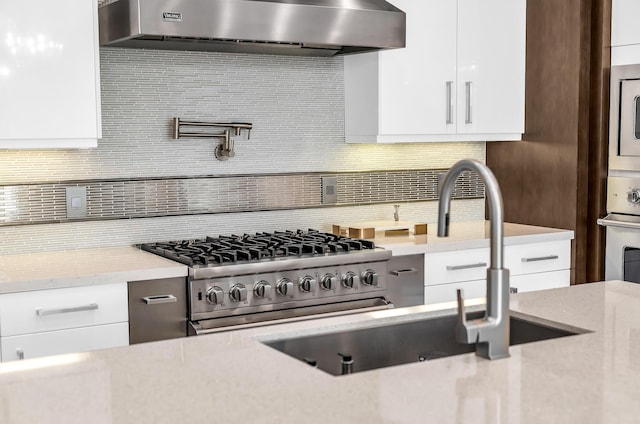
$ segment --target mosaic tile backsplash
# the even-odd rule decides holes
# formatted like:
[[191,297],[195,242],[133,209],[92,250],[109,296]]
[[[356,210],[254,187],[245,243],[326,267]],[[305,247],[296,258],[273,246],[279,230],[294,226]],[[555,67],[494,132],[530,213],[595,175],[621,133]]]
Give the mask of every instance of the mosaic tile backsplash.
[[[137,219],[0,226],[0,254],[121,245],[164,239],[196,237],[205,234],[219,234],[308,227],[326,229],[334,222],[391,218],[394,209],[386,202],[401,202],[401,219],[432,222],[436,220],[436,202],[427,201],[429,193],[412,180],[404,191],[386,183],[375,186],[384,190],[362,190],[362,175],[383,175],[387,182],[445,169],[460,159],[472,158],[484,161],[485,143],[404,143],[389,145],[353,145],[344,143],[343,67],[341,58],[314,58],[216,53],[139,50],[110,48],[101,50],[101,77],[103,136],[96,149],[80,150],[27,151],[13,150],[0,151],[0,189],[5,203],[0,205],[0,212],[18,223],[63,221],[64,203],[59,196],[61,187],[70,182],[86,184],[90,214],[105,214],[103,218],[165,215],[171,207],[173,212],[191,214]],[[302,178],[304,186],[317,183],[305,180],[306,176],[317,178],[318,174],[334,174],[340,176],[339,195],[350,196],[344,206],[314,208],[318,191],[306,193],[301,206],[292,203],[293,209],[252,212],[224,209],[223,205],[240,204],[242,191],[232,190],[235,199],[225,197],[214,187],[225,179],[225,184],[240,183],[236,178]],[[214,158],[213,150],[218,141],[205,139],[171,139],[171,121],[173,117],[197,120],[253,122],[251,139],[237,138],[235,148],[237,156],[223,163]],[[205,204],[188,183],[187,197],[167,197],[151,211],[147,203],[163,197],[165,186],[198,178],[215,175],[216,183],[208,189],[217,202]],[[455,201],[451,218],[460,221],[484,218],[484,202],[481,198]],[[142,193],[143,206],[117,205],[127,192]],[[27,209],[15,207],[17,201],[31,201],[18,195],[19,191],[32,188],[39,190]],[[252,205],[269,203],[274,192],[265,191]],[[17,210],[33,212],[50,207],[34,220]],[[201,207],[205,207],[207,214],[191,215]]]
[[[181,215],[301,209],[326,206],[322,198],[322,177],[330,174],[284,174],[280,175],[264,175],[110,181],[90,181],[70,183],[0,186],[0,225],[19,225],[70,221],[152,217]],[[447,170],[411,170],[407,171],[386,171],[332,174],[337,180],[337,201],[331,205],[358,205],[406,202],[437,199],[438,177]],[[456,199],[484,198],[484,186],[475,173],[465,172],[457,180],[452,197]],[[86,187],[87,213],[85,218],[68,218],[66,207],[66,188],[81,186]]]

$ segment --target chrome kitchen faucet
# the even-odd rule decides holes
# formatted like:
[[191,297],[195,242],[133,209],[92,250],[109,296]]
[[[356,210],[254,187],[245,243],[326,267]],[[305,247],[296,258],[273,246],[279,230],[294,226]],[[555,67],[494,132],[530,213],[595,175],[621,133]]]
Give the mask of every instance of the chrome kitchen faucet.
[[486,312],[483,318],[467,321],[464,306],[463,293],[461,289],[457,289],[458,315],[458,321],[456,325],[456,340],[461,343],[471,344],[476,342],[476,355],[491,359],[497,359],[509,356],[509,271],[503,267],[503,206],[501,193],[498,183],[490,169],[477,160],[465,159],[454,164],[444,177],[439,193],[438,237],[448,237],[449,223],[449,215],[452,191],[456,180],[463,171],[474,171],[481,177],[486,187],[489,206],[490,232],[490,266],[487,271],[486,298]]

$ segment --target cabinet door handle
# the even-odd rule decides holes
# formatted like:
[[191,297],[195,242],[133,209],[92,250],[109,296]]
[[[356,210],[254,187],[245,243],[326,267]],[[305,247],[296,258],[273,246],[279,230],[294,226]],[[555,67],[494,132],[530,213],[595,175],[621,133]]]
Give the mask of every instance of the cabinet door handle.
[[465,81],[465,96],[466,100],[465,117],[465,123],[467,124],[471,124],[472,122],[472,83],[471,81],[467,81],[466,83]]
[[391,274],[395,276],[407,275],[414,274],[418,273],[418,270],[414,268],[409,268],[411,269],[406,269],[394,270],[390,271]]
[[56,308],[44,309],[40,308],[36,310],[37,315],[40,316],[59,314],[75,312],[96,310],[99,309],[99,305],[96,303],[91,303],[91,304],[72,307],[62,308]]
[[550,255],[548,256],[536,257],[526,258],[522,258],[521,261],[524,262],[529,262],[542,261],[559,259],[559,256],[557,255]]
[[482,262],[480,263],[471,264],[457,265],[448,265],[446,266],[446,270],[452,271],[459,270],[470,269],[474,268],[487,267],[487,263]]
[[175,303],[177,302],[177,298],[173,295],[156,295],[154,296],[150,296],[144,297],[142,298],[146,304],[156,304],[171,303]]
[[446,81],[446,124],[453,124],[453,110],[452,93],[452,89],[453,81]]

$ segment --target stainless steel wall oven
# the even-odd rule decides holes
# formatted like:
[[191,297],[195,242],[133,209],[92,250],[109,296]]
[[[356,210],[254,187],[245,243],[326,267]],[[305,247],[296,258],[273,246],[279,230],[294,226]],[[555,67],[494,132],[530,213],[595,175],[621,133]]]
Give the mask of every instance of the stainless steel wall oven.
[[606,228],[605,279],[618,279],[640,283],[640,65],[625,65],[611,68],[610,106],[609,165],[607,184],[607,216],[597,221]]

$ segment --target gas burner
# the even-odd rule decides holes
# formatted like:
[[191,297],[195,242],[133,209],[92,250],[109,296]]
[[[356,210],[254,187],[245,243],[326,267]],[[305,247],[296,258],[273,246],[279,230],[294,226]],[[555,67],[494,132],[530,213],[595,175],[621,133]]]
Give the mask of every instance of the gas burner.
[[229,264],[250,263],[281,258],[298,257],[309,257],[376,249],[372,241],[351,238],[310,229],[306,231],[300,230],[268,233],[262,232],[251,234],[211,237],[199,239],[150,243],[140,244],[140,248],[146,251],[160,255],[187,265],[191,267],[208,267]]

